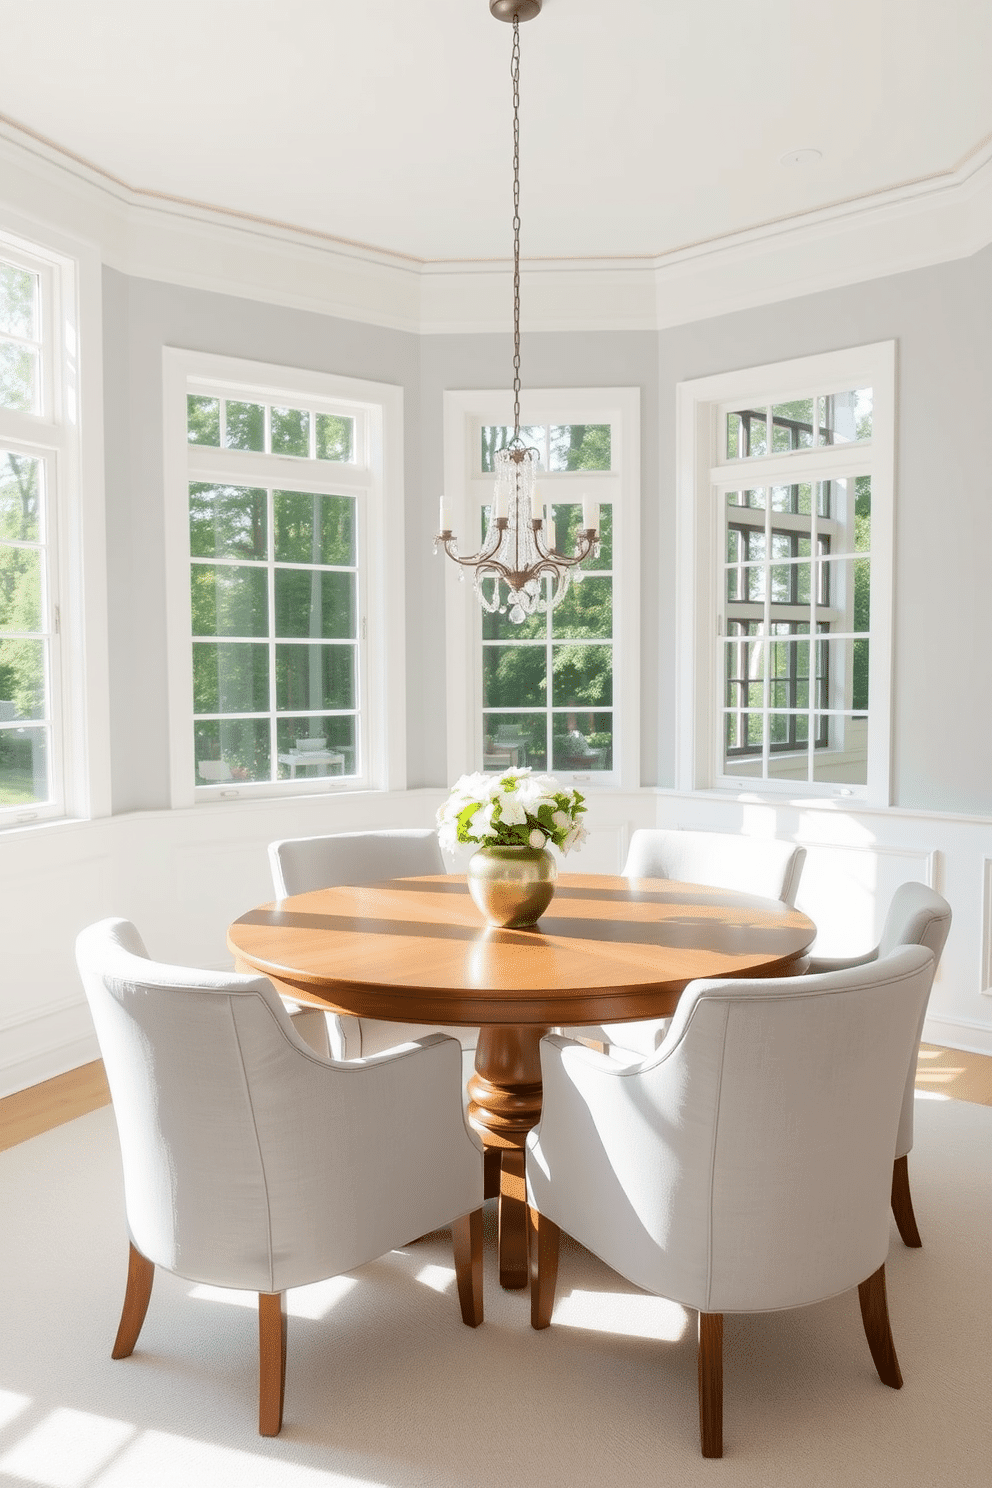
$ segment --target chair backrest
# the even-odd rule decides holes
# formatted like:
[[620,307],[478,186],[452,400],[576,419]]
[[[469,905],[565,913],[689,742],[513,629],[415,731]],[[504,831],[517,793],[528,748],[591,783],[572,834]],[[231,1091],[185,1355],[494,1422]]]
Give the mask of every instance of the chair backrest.
[[935,963],[938,963],[950,928],[952,913],[949,903],[934,890],[919,882],[906,882],[898,888],[892,898],[877,951],[878,958],[886,956],[899,946],[912,945],[924,945],[933,952]]
[[[164,965],[150,961],[134,925],[112,918],[83,931],[76,942],[77,960],[94,1021],[112,1095],[121,1148],[128,1224],[135,1246],[154,1263],[199,1282],[271,1292],[336,1274],[389,1248],[395,1238],[375,1249],[355,1249],[362,1227],[362,1197],[377,1143],[387,1140],[389,1127],[356,1103],[362,1094],[341,1067],[319,1057],[299,1038],[268,979]],[[347,1194],[339,1231],[335,1231],[331,1193]]]
[[434,829],[394,829],[279,840],[270,844],[268,850],[275,896],[280,899],[296,894],[343,884],[361,885],[391,878],[443,874],[446,870]]
[[[683,993],[666,1038],[654,1057],[599,1084],[585,1096],[595,1128],[568,1134],[578,1153],[575,1166],[595,1171],[596,1214],[603,1234],[577,1229],[584,1243],[635,1283],[685,1304],[712,1312],[769,1310],[820,1301],[862,1282],[883,1263],[888,1249],[892,1156],[906,1067],[932,977],[933,955],[925,948],[904,948],[882,961],[823,975],[771,980],[718,980],[693,982]],[[545,1080],[545,1112],[555,1099]],[[555,1218],[568,1230],[567,1213]]]
[[806,853],[805,848],[785,841],[688,830],[638,829],[633,833],[623,875],[631,878],[654,877],[743,891],[762,897],[779,899],[794,907]]
[[[876,955],[880,960],[899,947],[914,945],[925,946],[933,953],[935,970],[945,944],[951,923],[951,906],[935,891],[919,882],[906,882],[897,889],[891,902]],[[906,1156],[912,1148],[914,1139],[915,1083],[918,1047],[922,1038],[926,1009],[924,1004],[904,1092],[895,1152],[896,1159]]]

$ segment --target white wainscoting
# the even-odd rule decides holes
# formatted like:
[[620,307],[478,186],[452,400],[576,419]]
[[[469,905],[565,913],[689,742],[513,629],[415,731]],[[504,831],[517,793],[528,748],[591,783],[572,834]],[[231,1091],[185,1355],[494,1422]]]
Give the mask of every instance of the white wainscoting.
[[[204,967],[230,967],[225,928],[240,912],[272,897],[265,846],[277,837],[392,826],[429,826],[445,794],[440,789],[215,804],[182,811],[144,813],[20,830],[0,835],[0,890],[4,905],[4,960],[0,988],[0,1097],[98,1057],[96,1043],[74,966],[73,943],[79,930],[96,919],[115,914],[134,920],[155,958]],[[617,872],[623,864],[632,829],[654,825],[783,837],[805,844],[808,856],[798,903],[819,925],[818,948],[824,954],[855,953],[875,943],[894,887],[908,878],[929,882],[950,900],[955,917],[930,1004],[925,1037],[935,1042],[992,1055],[992,819],[840,806],[836,801],[771,803],[700,793],[643,790],[589,794],[588,843],[562,863],[562,871]],[[462,871],[461,853],[450,870]]]

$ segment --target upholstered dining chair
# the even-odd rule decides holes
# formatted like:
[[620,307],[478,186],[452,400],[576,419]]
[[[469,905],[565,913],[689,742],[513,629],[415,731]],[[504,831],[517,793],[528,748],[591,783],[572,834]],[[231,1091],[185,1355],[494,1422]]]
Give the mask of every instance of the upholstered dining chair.
[[[343,885],[364,885],[391,878],[438,875],[447,872],[434,829],[388,829],[272,841],[268,852],[275,896],[277,900],[308,891]],[[303,1007],[285,1000],[300,1034],[317,1049],[341,1059],[363,1057],[384,1051],[401,1042],[439,1031],[458,1039],[465,1051],[475,1050],[478,1039],[478,1028],[395,1023]]]
[[[898,888],[892,898],[879,943],[875,948],[859,957],[844,959],[810,956],[808,973],[815,974],[869,964],[888,955],[898,946],[923,945],[933,953],[936,969],[950,928],[952,907],[936,891],[919,882],[907,882]],[[912,1203],[908,1170],[908,1155],[913,1145],[914,1133],[915,1083],[918,1054],[926,1008],[924,1007],[905,1085],[892,1174],[891,1207],[902,1240],[909,1247],[921,1247],[922,1243]]]
[[[637,829],[632,835],[622,875],[628,878],[656,878],[745,892],[794,906],[807,850],[788,841],[691,830]],[[604,1025],[591,1025],[563,1030],[567,1036],[588,1040],[647,1056],[659,1047],[667,1032],[669,1018]]]
[[626,1063],[554,1034],[542,1039],[543,1112],[526,1145],[527,1200],[531,1210],[532,1325],[548,1327],[553,1309],[560,1229],[636,1285],[698,1311],[700,1433],[703,1456],[722,1456],[722,1315],[801,1307],[858,1287],[864,1328],[879,1377],[896,1389],[902,1382],[888,1321],[884,1269],[889,1243],[889,1181],[905,1078],[933,974],[932,952],[911,946],[864,966],[822,975],[752,981],[700,980],[685,988],[662,1046],[650,1058]]
[[352,1270],[430,1230],[452,1225],[457,1284],[463,1320],[472,1327],[482,1322],[481,1221],[484,1155],[465,1123],[460,1098],[460,1048],[452,1039],[433,1037],[366,1061],[345,1063],[319,1057],[298,1035],[267,979],[208,972],[151,962],[133,924],[112,918],[81,932],[76,955],[106,1068],[120,1140],[130,1246],[126,1294],[112,1357],[130,1356],[145,1318],[156,1265],[199,1283],[259,1293],[259,1432],[270,1437],[281,1429],[286,1365],[285,1291]]

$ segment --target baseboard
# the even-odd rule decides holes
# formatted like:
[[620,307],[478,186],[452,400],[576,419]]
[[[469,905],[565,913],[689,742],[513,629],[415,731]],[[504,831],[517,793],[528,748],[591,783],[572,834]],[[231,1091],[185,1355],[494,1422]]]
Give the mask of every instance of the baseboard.
[[33,1086],[100,1058],[100,1052],[95,1033],[89,1033],[42,1050],[30,1053],[6,1062],[0,1068],[0,1099]]
[[940,1046],[992,1057],[992,1028],[982,1023],[928,1016],[924,1024],[923,1041]]

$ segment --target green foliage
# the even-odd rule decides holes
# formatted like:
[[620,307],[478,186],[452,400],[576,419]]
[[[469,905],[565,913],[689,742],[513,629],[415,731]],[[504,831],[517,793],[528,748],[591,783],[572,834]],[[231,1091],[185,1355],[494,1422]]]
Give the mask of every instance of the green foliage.
[[267,557],[267,498],[265,489],[222,484],[189,482],[190,552],[194,558],[224,557],[263,560]]
[[354,455],[354,420],[348,417],[318,413],[316,417],[316,454],[318,459],[346,462],[352,462]]
[[276,561],[351,566],[356,563],[355,514],[355,499],[350,497],[276,490],[273,495],[274,511],[274,551]]
[[305,457],[309,455],[309,439],[310,417],[309,412],[297,409],[272,407],[270,415],[271,421],[271,453],[276,454],[294,455]]
[[228,400],[226,404],[226,434],[225,443],[228,448],[252,452],[265,452],[265,405]]
[[187,435],[189,444],[220,447],[220,399],[188,394],[187,399]]

